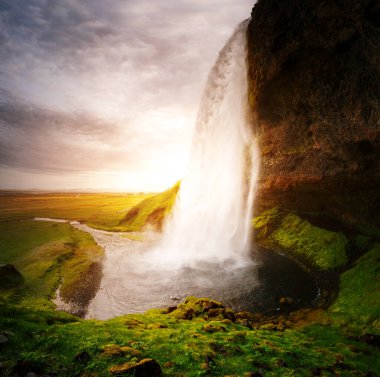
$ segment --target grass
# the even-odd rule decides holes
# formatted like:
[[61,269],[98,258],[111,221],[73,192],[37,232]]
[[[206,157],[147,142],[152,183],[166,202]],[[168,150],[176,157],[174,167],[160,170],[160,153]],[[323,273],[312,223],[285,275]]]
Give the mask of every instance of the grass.
[[[206,320],[207,306],[190,320],[178,318],[176,311],[168,314],[162,310],[151,310],[144,314],[129,315],[106,321],[80,321],[65,314],[47,311],[17,310],[9,307],[0,307],[0,328],[13,333],[2,355],[3,362],[10,367],[18,360],[21,366],[26,364],[29,370],[40,371],[56,370],[61,377],[79,374],[89,376],[110,376],[109,369],[113,366],[123,364],[128,361],[135,362],[147,357],[153,358],[161,365],[165,376],[177,376],[195,377],[208,375],[217,376],[243,376],[247,373],[256,372],[266,376],[308,376],[317,374],[325,376],[364,376],[370,373],[377,376],[380,371],[380,362],[377,349],[355,339],[347,337],[341,329],[315,324],[299,329],[289,329],[282,331],[251,329],[227,320]],[[83,351],[89,352],[90,361],[86,364],[75,361],[74,356]],[[197,306],[198,298],[190,298],[182,307],[181,311]],[[210,300],[202,299],[204,303]]]
[[162,230],[163,221],[167,215],[171,212],[173,206],[180,186],[180,182],[177,182],[173,187],[163,192],[145,199],[129,210],[125,217],[120,221],[118,229],[125,231],[140,231],[149,226],[155,230]]
[[[363,249],[364,255],[349,269],[341,275],[340,291],[336,300],[328,310],[319,310],[318,315],[305,317],[301,315],[282,319],[287,326],[262,325],[254,320],[245,323],[234,313],[214,300],[191,297],[172,311],[153,309],[144,314],[127,315],[106,321],[83,320],[63,312],[56,312],[50,300],[60,282],[63,282],[62,293],[71,296],[91,265],[101,257],[101,251],[90,236],[65,223],[36,222],[28,219],[18,220],[29,216],[60,217],[57,202],[71,208],[73,217],[85,209],[75,209],[67,199],[51,197],[52,203],[45,197],[47,210],[43,210],[40,197],[33,210],[15,201],[15,209],[8,200],[7,221],[1,221],[0,248],[1,262],[13,263],[25,277],[25,283],[6,290],[0,290],[0,334],[7,336],[8,342],[1,345],[0,360],[5,375],[12,373],[25,376],[30,370],[40,375],[54,371],[61,377],[78,376],[96,377],[111,376],[110,369],[128,362],[135,363],[145,358],[152,358],[160,364],[164,376],[174,377],[225,376],[246,377],[252,372],[259,376],[373,376],[380,375],[380,361],[377,348],[365,342],[361,336],[366,333],[379,334],[380,297],[379,272],[380,245],[371,245],[370,238],[358,235],[355,242]],[[283,247],[289,252],[291,247],[301,252],[303,248],[316,251],[327,250],[322,258],[336,267],[336,258],[325,258],[331,253],[342,250],[344,246],[328,247],[339,244],[339,233],[318,228],[297,216],[277,210],[272,210],[256,218],[254,222],[258,236]],[[146,210],[145,222],[157,208],[169,208],[176,193],[169,190],[163,196],[151,197],[138,206]],[[90,356],[88,363],[80,362],[74,357],[85,350]],[[104,226],[117,222],[109,216],[106,221],[96,220]],[[317,260],[319,255],[301,253]],[[139,233],[131,233],[132,239],[139,239]],[[87,208],[87,214],[94,213],[96,209]],[[320,261],[315,266],[325,266]]]
[[0,195],[0,222],[4,221],[22,219],[28,219],[36,217],[45,217],[58,218],[81,221],[93,227],[100,228],[111,228],[117,226],[120,221],[130,209],[138,203],[153,195],[151,194],[92,194],[88,193],[74,194],[61,194],[57,193],[51,194],[9,193]]
[[357,260],[353,268],[345,272],[341,276],[341,281],[339,294],[336,300],[329,310],[333,314],[339,319],[357,326],[369,326],[375,329],[375,331],[380,332],[380,244],[375,244],[370,251]]
[[258,243],[270,249],[285,253],[298,259],[315,269],[322,270],[330,270],[340,268],[347,264],[348,260],[346,252],[349,242],[346,236],[341,232],[336,232],[330,231],[314,226],[307,221],[292,213],[288,213],[275,208],[264,213],[253,219],[253,225],[256,232],[256,238]]
[[0,291],[0,297],[21,303],[32,305],[34,300],[41,300],[48,306],[52,306],[49,299],[53,297],[56,289],[61,281],[61,294],[66,300],[70,300],[83,276],[87,274],[92,265],[99,262],[103,254],[103,250],[98,246],[89,234],[75,229],[70,224],[63,223],[38,222],[31,220],[1,222],[0,249],[0,263],[11,263],[18,269],[25,278],[25,282],[21,290]]

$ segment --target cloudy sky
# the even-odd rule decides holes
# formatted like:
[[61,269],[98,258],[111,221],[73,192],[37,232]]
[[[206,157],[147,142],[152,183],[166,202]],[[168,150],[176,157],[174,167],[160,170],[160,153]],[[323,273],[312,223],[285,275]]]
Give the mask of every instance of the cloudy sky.
[[192,132],[203,87],[208,73],[219,51],[239,22],[249,17],[254,0],[59,0],[0,0],[0,189],[18,188],[57,189],[83,188],[131,191],[158,191],[170,186],[182,176],[187,162]]

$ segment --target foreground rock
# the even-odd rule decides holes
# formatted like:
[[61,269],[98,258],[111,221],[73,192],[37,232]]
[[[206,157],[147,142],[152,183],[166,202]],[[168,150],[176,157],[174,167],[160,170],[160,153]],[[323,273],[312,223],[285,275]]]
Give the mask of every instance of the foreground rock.
[[155,377],[162,376],[162,372],[160,366],[155,360],[147,358],[148,359],[144,359],[137,363],[133,362],[128,362],[121,365],[116,365],[110,368],[109,372],[115,375],[122,375],[127,374],[132,375],[135,377]]
[[11,264],[0,264],[0,289],[3,288],[10,288],[18,285],[22,283],[24,279],[20,272]]

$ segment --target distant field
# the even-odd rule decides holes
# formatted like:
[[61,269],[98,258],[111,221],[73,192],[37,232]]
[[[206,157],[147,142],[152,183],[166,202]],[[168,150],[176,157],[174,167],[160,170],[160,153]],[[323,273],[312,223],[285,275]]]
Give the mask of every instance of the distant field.
[[3,193],[0,197],[0,231],[2,221],[29,219],[36,217],[44,217],[59,218],[73,220],[79,220],[91,226],[99,228],[111,228],[117,225],[121,219],[125,216],[129,209],[141,201],[151,196],[153,194],[123,194],[83,193],[79,194],[61,193],[37,194],[25,193]]
[[98,266],[104,251],[99,247],[90,235],[77,229],[66,223],[39,222],[31,220],[35,217],[57,218],[71,220],[78,220],[94,227],[108,229],[113,229],[131,208],[142,200],[152,196],[147,194],[97,194],[83,193],[79,194],[61,193],[40,194],[26,193],[9,193],[1,192],[0,199],[0,263],[11,263],[21,272],[25,279],[25,283],[10,290],[4,290],[0,288],[0,301],[11,302],[35,307],[50,306],[49,299],[53,297],[56,289],[60,285],[62,299],[71,300],[84,292],[90,292],[97,278],[99,280]]

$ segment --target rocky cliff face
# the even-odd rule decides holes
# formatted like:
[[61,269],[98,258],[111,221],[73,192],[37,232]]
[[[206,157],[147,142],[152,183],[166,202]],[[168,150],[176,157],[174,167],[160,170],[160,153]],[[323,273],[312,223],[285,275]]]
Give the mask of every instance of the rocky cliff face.
[[262,162],[257,202],[258,210],[278,206],[291,210],[322,213],[349,223],[372,224],[380,226],[380,0],[288,0],[279,2],[275,0],[259,0],[252,12],[252,19],[247,31],[249,56],[249,99],[257,125],[262,156]]

